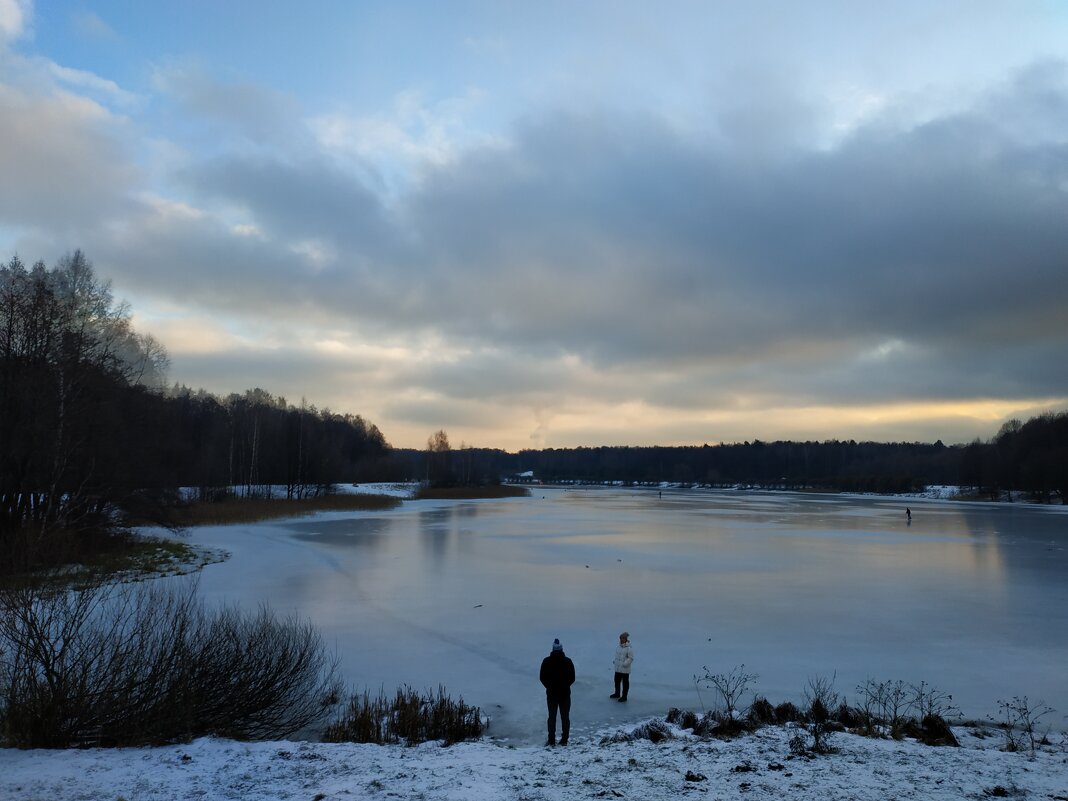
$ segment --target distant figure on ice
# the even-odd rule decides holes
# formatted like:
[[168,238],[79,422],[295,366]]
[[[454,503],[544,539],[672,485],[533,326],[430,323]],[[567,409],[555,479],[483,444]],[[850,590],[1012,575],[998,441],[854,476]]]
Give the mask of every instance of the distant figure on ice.
[[609,697],[622,702],[627,701],[629,690],[629,679],[633,657],[633,652],[628,633],[624,631],[619,636],[619,644],[616,651],[613,663],[614,667],[614,693]]
[[575,682],[575,669],[572,660],[565,655],[559,639],[554,639],[551,652],[542,662],[540,672],[540,681],[545,688],[548,713],[548,731],[547,746],[556,746],[556,718],[559,711],[561,727],[561,737],[558,744],[566,746],[568,742],[570,725],[571,685]]
[[911,509],[907,507],[906,510],[906,514],[907,520],[910,524],[911,522],[912,515],[911,513]]

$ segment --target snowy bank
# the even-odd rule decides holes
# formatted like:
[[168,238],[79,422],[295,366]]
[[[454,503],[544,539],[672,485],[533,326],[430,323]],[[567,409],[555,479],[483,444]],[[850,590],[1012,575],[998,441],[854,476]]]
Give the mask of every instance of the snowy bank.
[[515,747],[491,739],[444,748],[432,743],[413,747],[295,742],[246,743],[205,737],[186,745],[134,749],[55,751],[0,750],[0,798],[12,801],[80,801],[84,799],[147,801],[238,799],[242,801],[400,798],[430,801],[481,801],[598,798],[664,801],[677,798],[830,800],[839,799],[955,799],[998,797],[1068,800],[1068,753],[1063,739],[1035,754],[1002,752],[999,738],[978,739],[966,728],[955,729],[962,748],[935,748],[908,741],[879,740],[841,733],[833,737],[839,752],[817,758],[791,757],[788,741],[797,730],[774,726],[732,741],[704,740],[676,730],[677,738],[656,744],[646,741],[600,745],[600,736],[575,740],[567,748]]

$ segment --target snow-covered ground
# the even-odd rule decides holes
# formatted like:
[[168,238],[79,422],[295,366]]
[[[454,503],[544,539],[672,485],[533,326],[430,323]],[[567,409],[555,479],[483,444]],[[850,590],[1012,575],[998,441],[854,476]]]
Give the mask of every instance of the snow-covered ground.
[[771,726],[750,736],[731,741],[698,739],[685,732],[658,744],[642,741],[601,745],[599,736],[574,740],[566,747],[514,746],[491,740],[445,747],[432,743],[415,747],[295,742],[248,743],[206,738],[184,745],[114,750],[36,751],[0,750],[0,797],[6,801],[170,801],[180,799],[262,801],[274,800],[399,799],[483,801],[597,798],[657,801],[687,797],[717,799],[789,799],[799,801],[914,799],[928,801],[1005,797],[1062,801],[1068,798],[1068,756],[1063,739],[1033,755],[1000,751],[998,738],[981,740],[958,728],[962,748],[933,748],[909,741],[877,740],[841,733],[833,737],[839,752],[817,758],[791,757],[788,742],[795,730]]

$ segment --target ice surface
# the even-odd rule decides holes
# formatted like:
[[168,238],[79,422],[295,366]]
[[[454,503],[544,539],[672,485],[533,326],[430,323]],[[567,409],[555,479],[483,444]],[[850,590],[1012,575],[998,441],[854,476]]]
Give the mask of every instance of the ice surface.
[[[545,710],[537,668],[557,636],[578,667],[572,714],[576,733],[664,713],[672,706],[698,709],[714,705],[712,692],[696,689],[692,677],[706,665],[715,673],[742,663],[761,676],[753,688],[774,701],[799,700],[808,676],[835,674],[838,689],[850,694],[864,678],[922,680],[951,693],[966,716],[996,714],[996,699],[1026,694],[1068,711],[1063,669],[1068,662],[1068,516],[1056,508],[805,494],[684,490],[537,488],[531,498],[473,501],[408,501],[393,511],[327,514],[281,522],[195,529],[192,541],[229,550],[230,560],[206,567],[200,580],[205,597],[253,606],[266,600],[279,612],[299,611],[313,620],[340,654],[345,680],[354,688],[445,687],[492,716],[491,734],[524,744],[543,739]],[[630,702],[611,702],[612,655],[621,630],[629,631],[636,650]]]

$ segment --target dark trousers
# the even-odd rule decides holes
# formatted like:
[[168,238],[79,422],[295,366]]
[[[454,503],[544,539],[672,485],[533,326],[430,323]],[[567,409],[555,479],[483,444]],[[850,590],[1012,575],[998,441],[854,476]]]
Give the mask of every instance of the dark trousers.
[[547,692],[546,696],[548,712],[548,740],[555,742],[556,724],[557,713],[559,712],[561,727],[561,740],[567,740],[569,736],[570,722],[569,716],[571,703],[570,691],[565,694],[555,694]]
[[621,698],[626,699],[629,692],[629,673],[625,673],[615,672],[614,679],[615,694]]

